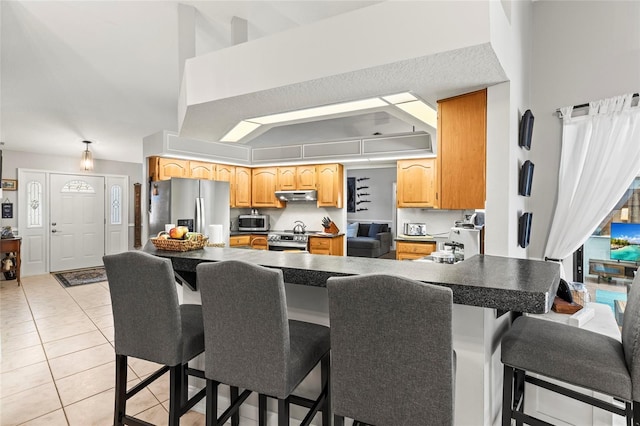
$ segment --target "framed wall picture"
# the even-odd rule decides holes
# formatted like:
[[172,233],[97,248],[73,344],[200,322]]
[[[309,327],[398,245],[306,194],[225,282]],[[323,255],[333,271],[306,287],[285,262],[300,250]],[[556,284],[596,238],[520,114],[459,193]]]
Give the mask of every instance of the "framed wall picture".
[[2,179],[1,184],[3,190],[12,191],[16,191],[17,189],[17,180],[13,179]]

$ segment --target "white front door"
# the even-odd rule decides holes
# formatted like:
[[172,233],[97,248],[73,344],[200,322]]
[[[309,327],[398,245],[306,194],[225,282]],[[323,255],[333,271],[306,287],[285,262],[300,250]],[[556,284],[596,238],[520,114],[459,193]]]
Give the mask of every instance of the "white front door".
[[104,246],[105,217],[104,212],[104,190],[105,182],[104,177],[80,175],[50,174],[50,272],[74,269],[84,268],[102,265],[102,257],[105,251]]

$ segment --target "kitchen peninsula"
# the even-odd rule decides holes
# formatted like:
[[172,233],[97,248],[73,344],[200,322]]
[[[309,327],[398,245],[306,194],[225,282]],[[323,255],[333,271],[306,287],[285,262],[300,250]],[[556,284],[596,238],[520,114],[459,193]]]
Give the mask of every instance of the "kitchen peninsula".
[[[326,281],[329,277],[373,273],[395,274],[425,282],[452,288],[454,300],[453,321],[453,346],[457,356],[456,377],[455,425],[499,425],[500,418],[502,383],[502,365],[500,361],[500,339],[510,326],[511,314],[502,315],[507,311],[541,313],[549,311],[560,277],[558,264],[539,261],[479,255],[453,265],[383,259],[313,255],[308,253],[293,253],[206,247],[202,250],[187,252],[158,251],[150,242],[142,250],[155,255],[171,259],[174,269],[196,291],[191,291],[183,285],[183,294],[195,300],[199,297],[195,281],[195,270],[198,263],[231,260],[243,260],[269,267],[281,269],[286,283],[287,301],[290,318],[329,325],[329,320]],[[301,392],[314,392],[319,384],[319,373],[301,383]],[[401,310],[403,306],[394,306],[389,308]]]
[[227,260],[241,260],[283,270],[285,283],[324,287],[329,277],[375,273],[394,274],[427,283],[446,286],[453,290],[454,303],[458,304],[509,311],[536,313],[545,313],[550,309],[560,277],[558,264],[539,261],[482,255],[475,256],[465,261],[452,265],[430,263],[349,257],[318,256],[305,253],[288,253],[265,251],[260,252],[208,247],[202,250],[183,252],[173,252],[158,250],[149,242],[144,248],[146,252],[171,259],[175,272],[184,277],[191,289],[196,290],[195,273],[197,264],[204,262],[215,262]]

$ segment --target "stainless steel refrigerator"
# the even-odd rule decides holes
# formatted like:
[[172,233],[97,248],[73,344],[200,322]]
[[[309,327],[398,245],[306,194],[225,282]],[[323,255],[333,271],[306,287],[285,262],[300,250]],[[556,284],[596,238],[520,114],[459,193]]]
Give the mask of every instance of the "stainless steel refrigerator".
[[179,178],[174,178],[164,181],[150,182],[149,236],[153,237],[165,229],[165,224],[188,225],[191,231],[208,235],[209,225],[221,224],[223,232],[223,242],[228,246],[229,242],[230,206],[230,187],[228,182]]

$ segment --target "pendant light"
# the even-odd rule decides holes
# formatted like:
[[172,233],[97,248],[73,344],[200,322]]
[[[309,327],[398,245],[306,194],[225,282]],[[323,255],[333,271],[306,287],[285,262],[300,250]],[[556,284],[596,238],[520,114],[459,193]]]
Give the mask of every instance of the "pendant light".
[[85,141],[87,140],[81,142],[85,144],[86,144],[86,149],[83,151],[81,159],[81,169],[85,171],[92,171],[94,166],[92,153],[89,149],[89,144],[93,143],[90,141]]

